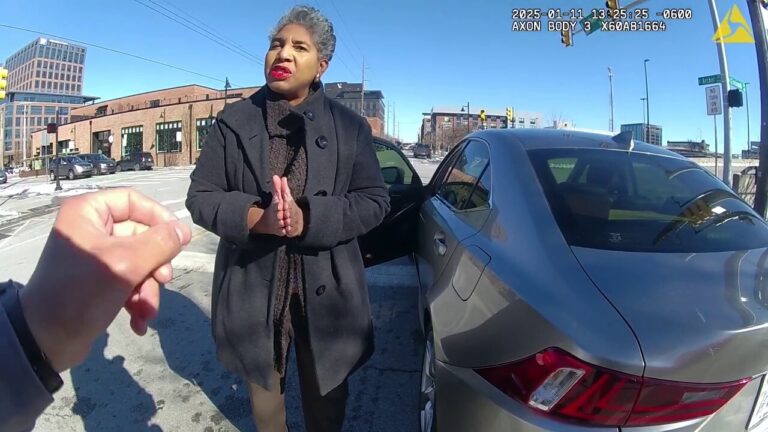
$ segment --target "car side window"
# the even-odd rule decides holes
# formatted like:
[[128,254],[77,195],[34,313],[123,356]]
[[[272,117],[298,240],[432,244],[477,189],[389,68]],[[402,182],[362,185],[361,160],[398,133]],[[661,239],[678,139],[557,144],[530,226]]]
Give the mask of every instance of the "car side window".
[[[446,180],[453,167],[458,156],[461,152],[461,150],[457,150],[448,154],[442,163],[438,168],[433,176],[432,184],[434,185],[435,194],[437,194]],[[459,147],[462,145],[460,143]]]
[[[446,180],[440,187],[438,195],[456,210],[467,210],[482,207],[487,207],[487,197],[483,199],[483,190],[479,191],[476,199],[470,201],[479,179],[484,175],[490,159],[488,147],[484,142],[473,140],[468,143],[457,157],[456,161]],[[485,185],[480,186],[487,190],[487,180]]]
[[412,185],[414,177],[413,172],[401,155],[393,149],[381,143],[375,142],[376,153],[387,188],[394,185]]

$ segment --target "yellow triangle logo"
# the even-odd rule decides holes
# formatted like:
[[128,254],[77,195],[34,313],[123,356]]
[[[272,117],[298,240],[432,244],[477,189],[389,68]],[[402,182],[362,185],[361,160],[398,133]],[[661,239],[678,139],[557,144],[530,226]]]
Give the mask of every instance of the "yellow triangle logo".
[[718,43],[755,43],[750,26],[747,22],[737,5],[735,5],[727,14],[718,28],[712,40]]

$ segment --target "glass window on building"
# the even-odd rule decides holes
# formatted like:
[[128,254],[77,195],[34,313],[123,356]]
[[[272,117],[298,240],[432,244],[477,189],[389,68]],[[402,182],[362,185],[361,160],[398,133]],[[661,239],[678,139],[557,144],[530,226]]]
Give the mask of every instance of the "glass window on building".
[[55,115],[56,113],[56,107],[52,106],[46,106],[45,109],[45,115]]
[[214,118],[210,117],[209,118],[197,119],[196,123],[197,139],[197,150],[200,150],[214,120]]
[[158,152],[181,152],[181,141],[180,137],[182,128],[181,127],[181,121],[174,122],[156,123],[156,139]]
[[126,156],[131,153],[139,152],[143,151],[143,126],[134,126],[132,127],[123,128],[121,132],[122,155]]
[[35,115],[39,116],[43,114],[43,107],[39,106],[32,106],[30,109],[30,111],[31,115]]

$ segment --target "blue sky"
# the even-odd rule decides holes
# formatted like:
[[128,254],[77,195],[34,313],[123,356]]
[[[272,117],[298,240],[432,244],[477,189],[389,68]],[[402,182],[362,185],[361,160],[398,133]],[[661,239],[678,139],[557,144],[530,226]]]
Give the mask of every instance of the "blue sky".
[[[70,0],[63,9],[61,1],[41,0],[32,8],[25,2],[6,2],[0,24],[24,27],[63,37],[103,45],[223,79],[227,75],[235,86],[263,85],[262,59],[267,46],[267,34],[282,14],[297,2],[317,6],[333,21],[339,41],[335,57],[323,80],[360,82],[362,62],[365,57],[367,88],[383,90],[387,103],[396,105],[401,139],[415,141],[422,115],[433,106],[453,105],[457,108],[469,101],[474,112],[481,108],[502,109],[507,106],[572,120],[578,127],[607,130],[609,113],[607,66],[614,69],[615,124],[643,122],[644,83],[643,60],[649,57],[650,121],[664,127],[664,140],[704,139],[714,145],[713,119],[706,115],[704,87],[698,86],[697,77],[719,73],[716,47],[711,39],[714,32],[707,2],[692,0],[651,0],[644,4],[653,15],[664,7],[692,8],[694,17],[688,21],[669,21],[665,33],[612,33],[576,34],[573,48],[563,48],[558,33],[519,33],[511,31],[511,9],[521,7],[569,9],[575,5],[587,10],[604,6],[603,0],[529,0],[472,2],[457,0],[393,0],[374,2],[366,0],[287,0],[267,2],[250,0],[159,0],[155,2],[178,6],[258,57],[258,63],[237,55],[132,0],[114,1]],[[222,88],[223,83],[91,47],[86,60],[84,93],[106,99],[145,91],[193,83]],[[749,88],[752,140],[759,137],[759,89],[754,44],[731,44],[726,46],[730,71],[735,78],[753,83]],[[8,56],[39,35],[0,27],[0,59]],[[733,153],[746,147],[746,108],[733,109]],[[717,0],[721,20],[735,2],[746,15],[746,0]],[[722,152],[722,116],[718,116],[719,143]]]

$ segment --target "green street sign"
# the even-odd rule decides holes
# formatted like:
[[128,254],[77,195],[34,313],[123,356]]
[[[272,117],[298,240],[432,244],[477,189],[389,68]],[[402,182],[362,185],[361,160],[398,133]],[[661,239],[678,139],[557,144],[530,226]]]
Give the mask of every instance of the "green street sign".
[[721,75],[717,74],[719,75],[712,75],[698,78],[698,85],[703,85],[716,84],[721,83]]
[[603,20],[598,18],[594,16],[594,13],[591,13],[581,20],[580,21],[581,26],[586,35],[588,35],[596,31],[601,29]]
[[[712,75],[698,78],[698,83],[700,86],[703,85],[718,84],[722,83],[722,78],[720,74],[716,75]],[[744,83],[741,81],[731,77],[729,77],[729,82],[731,87],[740,89],[740,90],[744,91],[745,87]]]

